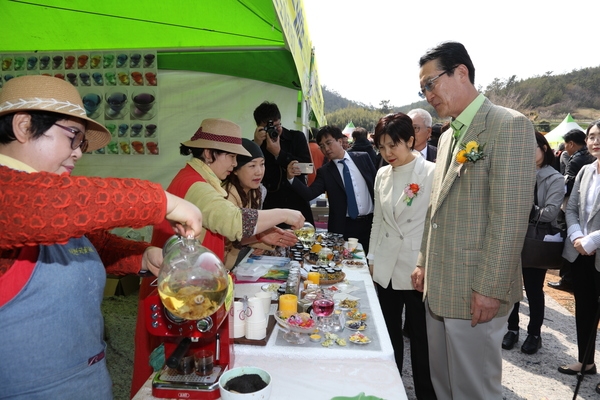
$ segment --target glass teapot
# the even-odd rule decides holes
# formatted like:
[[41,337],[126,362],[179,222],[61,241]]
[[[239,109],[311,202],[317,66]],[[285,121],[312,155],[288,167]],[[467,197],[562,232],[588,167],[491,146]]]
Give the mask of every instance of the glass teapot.
[[214,314],[224,302],[228,291],[228,272],[219,258],[207,248],[199,244],[195,238],[185,238],[175,235],[168,239],[163,249],[164,261],[158,276],[158,291],[164,307],[174,316],[188,320],[198,320]]

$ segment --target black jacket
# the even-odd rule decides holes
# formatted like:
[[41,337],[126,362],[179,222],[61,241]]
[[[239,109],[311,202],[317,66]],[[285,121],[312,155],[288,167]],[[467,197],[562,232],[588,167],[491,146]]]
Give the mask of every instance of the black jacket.
[[[306,200],[310,200],[327,191],[329,203],[329,208],[328,231],[332,232],[345,234],[345,230],[347,209],[347,199],[342,177],[335,162],[329,162],[317,170],[317,175],[311,186],[307,186],[296,177],[292,183],[292,187],[300,196]],[[376,174],[376,170],[369,157],[364,152],[349,152],[348,154],[357,166],[366,182],[372,200],[374,200],[374,182]]]
[[[261,146],[265,159],[265,174],[262,183],[267,188],[267,195],[263,207],[264,209],[281,208],[288,208],[300,211],[303,215],[306,221],[314,224],[313,217],[309,202],[299,197],[290,186],[287,180],[287,167],[290,162],[295,160],[301,163],[311,163],[312,161],[306,137],[303,132],[282,128],[282,133],[279,138],[281,149],[277,160],[266,148],[266,139]],[[305,180],[305,175],[301,177]]]
[[565,171],[565,183],[567,187],[566,196],[570,196],[574,183],[576,176],[583,166],[591,163],[596,159],[589,153],[588,148],[584,146],[569,158]]
[[348,149],[348,152],[366,152],[370,156],[373,163],[375,166],[377,155],[372,145],[367,138],[360,138],[355,141],[350,149]]

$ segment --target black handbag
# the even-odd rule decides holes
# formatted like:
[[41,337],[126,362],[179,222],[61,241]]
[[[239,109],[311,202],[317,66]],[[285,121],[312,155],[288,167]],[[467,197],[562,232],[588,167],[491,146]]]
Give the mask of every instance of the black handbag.
[[[566,230],[554,226],[549,222],[539,222],[544,210],[540,210],[539,216],[533,220],[530,219],[521,255],[522,267],[527,268],[558,269],[562,267],[563,263],[562,253],[566,236]],[[554,242],[544,241],[545,235],[556,235],[558,232],[563,240],[560,242]],[[535,204],[537,204],[537,184],[534,192],[535,196]]]

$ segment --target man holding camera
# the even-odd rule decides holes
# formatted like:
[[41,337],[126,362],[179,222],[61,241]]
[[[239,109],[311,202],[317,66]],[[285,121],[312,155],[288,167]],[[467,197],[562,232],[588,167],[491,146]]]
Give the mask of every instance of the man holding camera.
[[[312,161],[306,137],[303,132],[285,129],[281,124],[281,114],[276,104],[265,101],[254,110],[254,118],[257,125],[254,135],[254,142],[260,146],[264,154],[265,160],[265,173],[262,183],[267,189],[267,195],[263,205],[263,209],[282,208],[289,208],[301,211],[306,221],[314,225],[314,221],[309,202],[298,196],[287,181],[287,167],[290,162],[295,160],[301,163],[311,163]],[[304,183],[306,178],[303,174]]]

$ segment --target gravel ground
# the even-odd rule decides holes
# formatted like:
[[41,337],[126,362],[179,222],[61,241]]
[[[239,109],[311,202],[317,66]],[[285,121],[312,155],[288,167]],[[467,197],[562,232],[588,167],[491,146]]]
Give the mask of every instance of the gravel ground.
[[[512,350],[502,350],[503,356],[503,399],[510,400],[559,400],[572,399],[577,382],[577,377],[565,375],[558,372],[557,368],[561,365],[573,363],[577,358],[577,353],[573,296],[568,293],[551,289],[546,286],[546,308],[544,324],[542,328],[542,347],[535,355],[528,355],[521,352],[520,347],[527,335],[526,330],[529,310],[526,297],[522,302],[520,309],[520,341]],[[600,381],[600,375],[586,375],[581,383],[577,399],[600,399],[600,395],[595,392],[595,387]],[[403,370],[403,380],[409,400],[416,399],[413,386],[409,351],[410,341],[405,338],[405,364]],[[549,271],[546,281],[553,281],[558,280],[556,271]],[[600,353],[596,351],[596,360],[600,362]],[[600,343],[597,339],[596,350]]]

